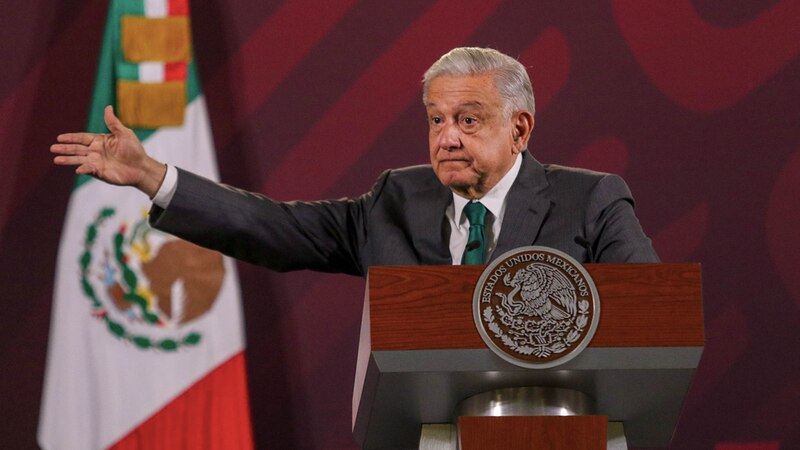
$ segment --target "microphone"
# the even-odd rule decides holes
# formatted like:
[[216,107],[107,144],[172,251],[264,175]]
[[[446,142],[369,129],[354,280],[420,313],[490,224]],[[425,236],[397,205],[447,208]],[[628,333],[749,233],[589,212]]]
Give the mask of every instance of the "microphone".
[[465,248],[465,252],[468,252],[477,249],[480,245],[481,244],[478,240],[474,240],[467,243]]
[[574,238],[574,242],[580,245],[585,248],[587,253],[588,261],[590,263],[596,262],[594,260],[594,256],[590,242],[581,236],[577,236]]

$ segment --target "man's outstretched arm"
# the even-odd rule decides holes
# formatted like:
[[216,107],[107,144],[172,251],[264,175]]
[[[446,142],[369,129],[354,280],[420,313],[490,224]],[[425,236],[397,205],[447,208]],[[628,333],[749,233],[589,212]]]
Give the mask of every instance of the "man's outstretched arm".
[[111,134],[79,133],[60,134],[57,138],[57,143],[51,146],[50,151],[55,154],[54,163],[58,165],[77,166],[75,173],[91,175],[110,184],[135,187],[153,199],[166,175],[166,166],[147,155],[141,143],[132,130],[124,126],[115,115],[111,106],[106,106],[104,113],[104,120]]

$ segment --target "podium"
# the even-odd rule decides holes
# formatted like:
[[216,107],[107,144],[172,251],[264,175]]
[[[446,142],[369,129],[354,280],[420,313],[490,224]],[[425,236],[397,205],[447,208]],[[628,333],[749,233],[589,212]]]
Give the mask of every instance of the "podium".
[[354,390],[352,423],[355,439],[365,449],[410,449],[419,447],[421,425],[456,423],[464,401],[479,394],[504,389],[544,388],[582,393],[593,402],[593,415],[606,416],[609,422],[623,422],[628,445],[635,447],[667,447],[704,346],[700,264],[585,264],[599,292],[602,309],[599,325],[591,343],[580,355],[562,365],[544,370],[525,369],[507,362],[488,349],[477,332],[472,310],[473,290],[484,266],[423,266],[371,267],[367,280]]

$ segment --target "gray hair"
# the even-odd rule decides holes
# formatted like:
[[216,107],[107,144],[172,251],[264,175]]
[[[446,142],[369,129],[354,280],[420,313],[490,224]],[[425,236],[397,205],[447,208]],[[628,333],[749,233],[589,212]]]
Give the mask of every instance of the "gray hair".
[[452,50],[441,57],[426,71],[423,77],[423,101],[426,102],[430,83],[433,79],[443,76],[470,76],[488,74],[494,74],[496,87],[500,95],[504,100],[505,113],[509,115],[514,111],[526,110],[535,115],[535,104],[532,86],[525,67],[517,60],[496,50],[489,48],[467,47],[460,47]]

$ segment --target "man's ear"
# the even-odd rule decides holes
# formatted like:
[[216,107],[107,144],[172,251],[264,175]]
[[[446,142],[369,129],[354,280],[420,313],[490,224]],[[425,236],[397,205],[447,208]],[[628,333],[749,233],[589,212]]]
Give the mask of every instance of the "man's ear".
[[527,148],[527,144],[533,130],[535,121],[533,115],[527,111],[521,111],[516,113],[512,119],[513,123],[512,122],[513,130],[512,128],[513,148],[515,154],[521,152]]

